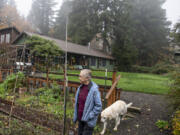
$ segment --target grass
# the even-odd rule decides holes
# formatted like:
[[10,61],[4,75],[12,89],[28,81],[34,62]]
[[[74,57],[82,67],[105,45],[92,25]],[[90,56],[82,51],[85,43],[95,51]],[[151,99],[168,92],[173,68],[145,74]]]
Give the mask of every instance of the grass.
[[131,73],[120,73],[122,76],[120,81],[118,85],[118,87],[120,87],[124,89],[125,90],[133,91],[138,92],[148,93],[157,94],[167,94],[169,90],[169,85],[170,87],[171,82],[170,78],[167,76],[158,75],[150,74]]
[[[120,73],[121,77],[121,78],[118,84],[118,88],[122,88],[125,91],[130,91],[147,93],[156,94],[167,94],[169,90],[169,87],[172,81],[171,81],[169,76],[159,75],[154,74],[136,73],[118,72],[118,76]],[[101,71],[93,71],[92,75],[96,76],[100,76],[104,77],[105,73]],[[97,79],[93,79],[93,81],[100,85],[104,85],[105,84],[105,80]],[[50,74],[49,77],[53,79],[63,79],[63,76],[58,75],[54,75]],[[70,76],[69,75],[68,80],[73,81],[79,82],[79,81],[78,77]],[[71,70],[73,71],[68,71],[68,73],[75,74],[79,74],[79,71]],[[107,83],[107,85],[111,86],[112,84],[112,82],[108,80]],[[112,72],[108,72],[108,77],[112,77]]]

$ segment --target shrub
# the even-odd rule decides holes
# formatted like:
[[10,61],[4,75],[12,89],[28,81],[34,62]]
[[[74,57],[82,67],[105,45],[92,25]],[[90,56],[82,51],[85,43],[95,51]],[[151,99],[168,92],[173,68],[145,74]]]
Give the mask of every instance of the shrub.
[[176,71],[173,75],[174,76],[172,76],[174,81],[171,86],[170,90],[168,94],[168,97],[170,100],[171,105],[175,108],[173,109],[177,109],[180,108],[180,71]]
[[41,95],[47,93],[51,94],[55,97],[60,97],[58,96],[62,93],[61,92],[59,85],[57,83],[53,83],[52,85],[51,83],[51,88],[45,87],[39,88],[35,90],[35,94],[37,95]]
[[6,92],[3,84],[0,84],[0,96],[1,98],[5,98],[6,94]]
[[170,71],[166,68],[162,67],[154,67],[152,71],[152,73],[157,74],[161,74],[168,73]]
[[174,135],[180,135],[180,110],[176,112],[172,120],[172,124],[173,132]]
[[166,121],[162,120],[158,120],[156,123],[156,126],[160,129],[167,130],[169,127],[169,123]]
[[151,73],[152,72],[152,68],[150,67],[143,66],[133,65],[132,68],[132,72],[145,73]]
[[[0,92],[1,96],[6,93],[8,92],[12,92],[15,86],[15,81],[16,83],[16,88],[24,87],[24,83],[23,82],[25,78],[25,75],[21,72],[17,72],[19,73],[9,75],[6,79],[0,86]],[[18,78],[17,79],[17,83],[16,80],[16,74]]]
[[175,71],[176,68],[171,64],[167,63],[160,63],[156,64],[156,65],[152,67],[152,73],[158,74],[162,74],[170,72]]
[[150,67],[143,66],[133,65],[131,70],[132,72],[147,73],[162,74],[174,71],[176,70],[176,67],[174,65],[167,63],[159,63],[154,66]]

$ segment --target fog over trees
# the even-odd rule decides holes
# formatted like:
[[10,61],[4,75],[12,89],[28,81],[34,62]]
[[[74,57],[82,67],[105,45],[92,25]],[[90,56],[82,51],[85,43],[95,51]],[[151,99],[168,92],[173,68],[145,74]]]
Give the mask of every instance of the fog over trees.
[[[158,62],[164,59],[164,53],[168,53],[165,49],[169,44],[168,40],[170,30],[169,28],[170,22],[167,21],[166,16],[166,11],[161,7],[166,0],[64,0],[62,4],[59,8],[59,10],[55,9],[56,4],[55,0],[34,0],[31,9],[27,18],[28,21],[31,25],[34,30],[40,33],[64,40],[65,38],[65,29],[67,17],[68,17],[68,39],[69,41],[83,45],[87,45],[97,34],[101,34],[104,45],[111,47],[112,55],[116,58],[118,67],[122,69],[128,69],[132,65],[136,64],[142,66],[153,66]],[[9,6],[16,9],[14,0],[0,0],[0,22],[4,21],[2,13],[3,7]],[[19,16],[14,14],[11,18],[14,16]]]

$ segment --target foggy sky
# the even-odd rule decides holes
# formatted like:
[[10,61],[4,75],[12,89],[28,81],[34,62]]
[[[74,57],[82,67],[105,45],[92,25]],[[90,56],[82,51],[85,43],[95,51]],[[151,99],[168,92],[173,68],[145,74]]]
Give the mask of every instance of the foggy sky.
[[[165,8],[166,10],[167,19],[171,21],[174,25],[179,19],[180,21],[180,0],[166,0],[165,4],[163,6],[164,10]],[[29,11],[31,8],[32,0],[15,0],[17,5],[17,8],[20,14],[26,17],[28,15]],[[60,6],[62,2],[62,0],[56,0],[58,3],[58,5],[56,6],[57,10]]]

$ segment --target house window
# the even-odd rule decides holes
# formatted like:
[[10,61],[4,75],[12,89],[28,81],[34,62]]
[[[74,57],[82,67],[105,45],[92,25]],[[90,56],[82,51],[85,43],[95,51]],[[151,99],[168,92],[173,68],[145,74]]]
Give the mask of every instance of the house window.
[[1,35],[1,43],[5,43],[4,42],[5,35]]
[[110,60],[110,65],[113,65],[113,60]]
[[6,43],[10,43],[10,34],[6,34]]
[[102,66],[106,66],[106,60],[104,58],[102,61]]
[[93,58],[91,58],[91,66],[96,66],[96,60],[93,56]]
[[99,57],[98,61],[98,65],[101,66],[102,66],[102,61]]

